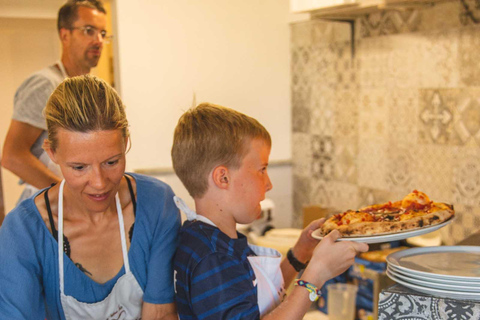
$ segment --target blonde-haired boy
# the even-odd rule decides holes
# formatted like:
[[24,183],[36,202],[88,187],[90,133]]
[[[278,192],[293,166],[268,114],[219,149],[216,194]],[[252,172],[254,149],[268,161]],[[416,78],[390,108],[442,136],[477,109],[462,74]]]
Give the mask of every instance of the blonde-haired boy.
[[[177,204],[186,214],[189,220],[184,223],[180,235],[180,243],[174,258],[174,266],[176,273],[176,298],[180,319],[302,319],[311,304],[317,297],[321,286],[329,279],[345,271],[352,263],[357,252],[369,250],[367,244],[348,242],[334,242],[340,236],[336,230],[319,242],[311,237],[311,233],[323,223],[323,219],[312,222],[303,232],[285,260],[276,250],[249,245],[246,238],[236,231],[236,223],[252,223],[261,213],[260,203],[272,186],[267,170],[272,140],[267,130],[256,120],[232,109],[212,104],[205,103],[185,112],[180,119],[175,130],[172,152],[172,160],[175,171],[195,202],[196,212],[191,210],[179,199],[175,199]],[[306,267],[294,290],[284,299],[283,290],[306,265]]]

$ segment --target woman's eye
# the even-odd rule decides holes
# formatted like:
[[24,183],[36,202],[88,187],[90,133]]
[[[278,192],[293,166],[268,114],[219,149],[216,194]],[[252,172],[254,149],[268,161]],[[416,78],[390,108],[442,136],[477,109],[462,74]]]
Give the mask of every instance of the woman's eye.
[[119,160],[115,160],[113,161],[109,161],[108,160],[107,165],[112,166],[118,163]]

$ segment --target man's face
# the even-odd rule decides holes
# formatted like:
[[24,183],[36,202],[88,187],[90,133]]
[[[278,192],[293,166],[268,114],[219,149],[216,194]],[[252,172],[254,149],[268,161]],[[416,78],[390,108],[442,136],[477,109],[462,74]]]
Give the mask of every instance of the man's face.
[[[101,32],[106,30],[106,15],[103,13],[94,9],[83,7],[79,7],[77,13],[78,17],[72,26],[72,30],[65,30],[69,32],[63,40],[64,48],[71,58],[73,63],[86,69],[90,69],[96,66],[100,58],[104,42],[100,34]],[[86,27],[91,29],[93,35],[89,35],[85,30]]]

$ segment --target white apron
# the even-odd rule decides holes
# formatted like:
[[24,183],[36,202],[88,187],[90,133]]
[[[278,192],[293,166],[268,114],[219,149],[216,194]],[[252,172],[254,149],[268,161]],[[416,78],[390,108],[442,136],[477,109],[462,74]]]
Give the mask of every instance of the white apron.
[[[257,300],[261,318],[280,304],[284,295],[284,281],[280,266],[282,258],[282,256],[277,250],[253,245],[248,245],[257,256],[247,257],[256,277],[255,284],[257,287]],[[188,207],[184,201],[178,197],[174,196],[174,200],[177,207],[184,212],[189,221],[197,220],[216,227],[214,223],[206,217],[199,215]]]
[[121,236],[125,273],[117,281],[109,295],[102,301],[95,303],[86,303],[78,301],[74,297],[65,295],[64,290],[64,266],[63,235],[63,191],[65,180],[62,180],[59,190],[58,213],[58,244],[59,266],[59,275],[61,302],[66,320],[90,319],[95,320],[111,320],[115,319],[128,320],[132,320],[141,319],[142,306],[143,300],[143,291],[134,276],[130,271],[122,211],[118,193],[115,198]]

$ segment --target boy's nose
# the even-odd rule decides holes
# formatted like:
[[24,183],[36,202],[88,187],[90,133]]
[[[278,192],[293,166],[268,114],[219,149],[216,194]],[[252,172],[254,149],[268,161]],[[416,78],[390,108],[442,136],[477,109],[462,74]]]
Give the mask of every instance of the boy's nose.
[[266,192],[270,191],[273,187],[273,184],[272,184],[270,179],[268,175],[267,177],[266,188]]

